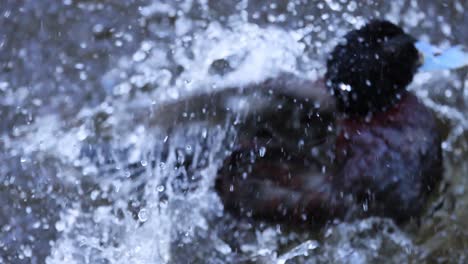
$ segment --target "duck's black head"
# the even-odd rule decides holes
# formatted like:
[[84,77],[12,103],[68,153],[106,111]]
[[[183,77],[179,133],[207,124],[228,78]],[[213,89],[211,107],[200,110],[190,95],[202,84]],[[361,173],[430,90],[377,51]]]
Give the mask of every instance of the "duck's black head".
[[364,115],[374,112],[384,111],[394,104],[405,90],[407,85],[411,82],[420,62],[419,54],[414,45],[415,39],[406,33],[399,27],[387,21],[374,20],[357,30],[352,31],[345,35],[343,43],[337,45],[329,56],[327,63],[327,71],[326,76],[327,86],[334,93],[339,111],[351,115]]

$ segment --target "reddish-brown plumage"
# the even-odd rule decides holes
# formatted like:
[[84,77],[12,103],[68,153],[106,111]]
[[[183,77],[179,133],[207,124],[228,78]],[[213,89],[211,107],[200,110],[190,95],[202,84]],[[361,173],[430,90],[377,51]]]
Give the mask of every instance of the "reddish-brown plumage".
[[[334,91],[340,113],[336,114],[335,133],[328,136],[321,145],[314,148],[309,144],[298,144],[297,131],[308,131],[312,128],[328,127],[330,122],[309,113],[305,119],[295,122],[293,116],[284,118],[284,124],[274,118],[275,114],[267,113],[262,117],[262,126],[254,123],[241,129],[239,143],[231,156],[226,159],[217,179],[216,188],[227,209],[240,214],[274,220],[285,220],[291,222],[302,222],[319,225],[334,219],[346,219],[354,217],[381,216],[390,217],[399,222],[421,215],[429,193],[434,190],[441,179],[443,170],[441,148],[441,136],[437,129],[435,115],[413,95],[405,90],[418,64],[411,38],[395,25],[385,21],[373,21],[360,30],[347,34],[347,44],[337,46],[328,62],[327,87]],[[374,69],[366,71],[376,60],[367,48],[373,49],[383,57],[387,56],[389,61],[378,61],[377,67],[384,69],[381,76],[373,76]],[[344,74],[347,55],[352,59],[357,74]],[[340,90],[341,84],[354,83],[351,91]],[[361,46],[366,47],[366,51],[360,55],[354,49]],[[388,96],[377,103],[368,101],[379,96]],[[275,130],[282,131],[282,137],[275,136]],[[393,83],[391,76],[401,77]],[[307,133],[304,138],[309,139],[314,136]],[[362,36],[370,42],[361,43]],[[271,132],[261,131],[263,125]],[[264,117],[272,118],[270,125]],[[407,65],[400,68],[388,65]],[[282,130],[291,127],[289,134]],[[379,37],[368,36],[377,32]],[[297,107],[291,103],[290,108]]]
[[351,194],[358,204],[363,204],[367,211],[359,210],[359,214],[388,216],[398,220],[404,220],[419,214],[424,207],[427,194],[435,188],[435,184],[441,179],[442,173],[441,139],[437,130],[435,117],[412,93],[404,93],[400,101],[388,111],[377,113],[366,122],[366,118],[346,118],[339,121],[339,126],[342,130],[339,135],[336,142],[336,162],[338,167],[342,168],[333,178],[333,185],[345,192]]

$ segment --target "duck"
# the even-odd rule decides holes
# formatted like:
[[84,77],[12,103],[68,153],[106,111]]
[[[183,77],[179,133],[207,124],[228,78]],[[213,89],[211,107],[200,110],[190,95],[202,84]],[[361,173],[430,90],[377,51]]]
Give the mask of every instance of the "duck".
[[[322,82],[309,82],[307,89],[329,93],[333,101],[333,111],[321,111],[311,106],[313,102],[296,97],[283,98],[281,106],[269,111],[257,112],[239,128],[239,135],[231,153],[224,160],[218,172],[214,187],[227,211],[241,217],[323,226],[336,220],[341,221],[374,216],[390,218],[401,224],[422,214],[430,196],[437,188],[443,177],[442,136],[437,127],[437,119],[434,113],[407,89],[417,71],[421,66],[424,58],[415,45],[417,41],[400,27],[386,20],[371,20],[361,28],[349,31],[328,55],[326,65],[326,73]],[[288,91],[295,90],[294,83],[283,82],[284,89]]]

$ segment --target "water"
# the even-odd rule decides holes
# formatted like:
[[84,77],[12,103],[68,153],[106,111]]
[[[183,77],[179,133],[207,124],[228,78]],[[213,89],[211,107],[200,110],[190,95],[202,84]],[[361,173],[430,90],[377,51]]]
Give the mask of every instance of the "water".
[[222,204],[213,188],[216,172],[236,136],[236,126],[253,104],[250,98],[236,97],[224,104],[217,101],[207,102],[211,93],[262,80],[282,72],[289,72],[313,79],[323,74],[325,55],[346,31],[363,24],[369,16],[383,17],[399,23],[417,38],[437,44],[443,48],[456,44],[468,45],[466,4],[462,1],[430,3],[411,1],[394,1],[384,4],[371,1],[222,1],[185,0],[177,1],[129,1],[117,4],[98,1],[7,1],[0,6],[0,109],[2,119],[0,145],[1,208],[0,213],[0,263],[255,263],[314,263],[430,262],[434,261],[465,262],[467,245],[468,194],[466,190],[468,165],[467,127],[468,85],[466,69],[418,74],[410,88],[438,115],[447,138],[444,143],[445,183],[419,223],[397,226],[387,219],[372,218],[351,223],[339,223],[320,231],[291,229],[279,225],[235,219],[224,212]]

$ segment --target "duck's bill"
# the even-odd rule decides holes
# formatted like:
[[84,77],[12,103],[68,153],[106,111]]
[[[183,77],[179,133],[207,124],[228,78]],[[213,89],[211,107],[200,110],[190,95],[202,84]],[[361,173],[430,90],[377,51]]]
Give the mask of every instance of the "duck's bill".
[[468,66],[468,52],[460,45],[456,46],[443,50],[434,46],[429,43],[423,41],[419,41],[414,44],[423,57],[421,67],[418,69],[421,71],[429,71],[446,70],[462,68]]

